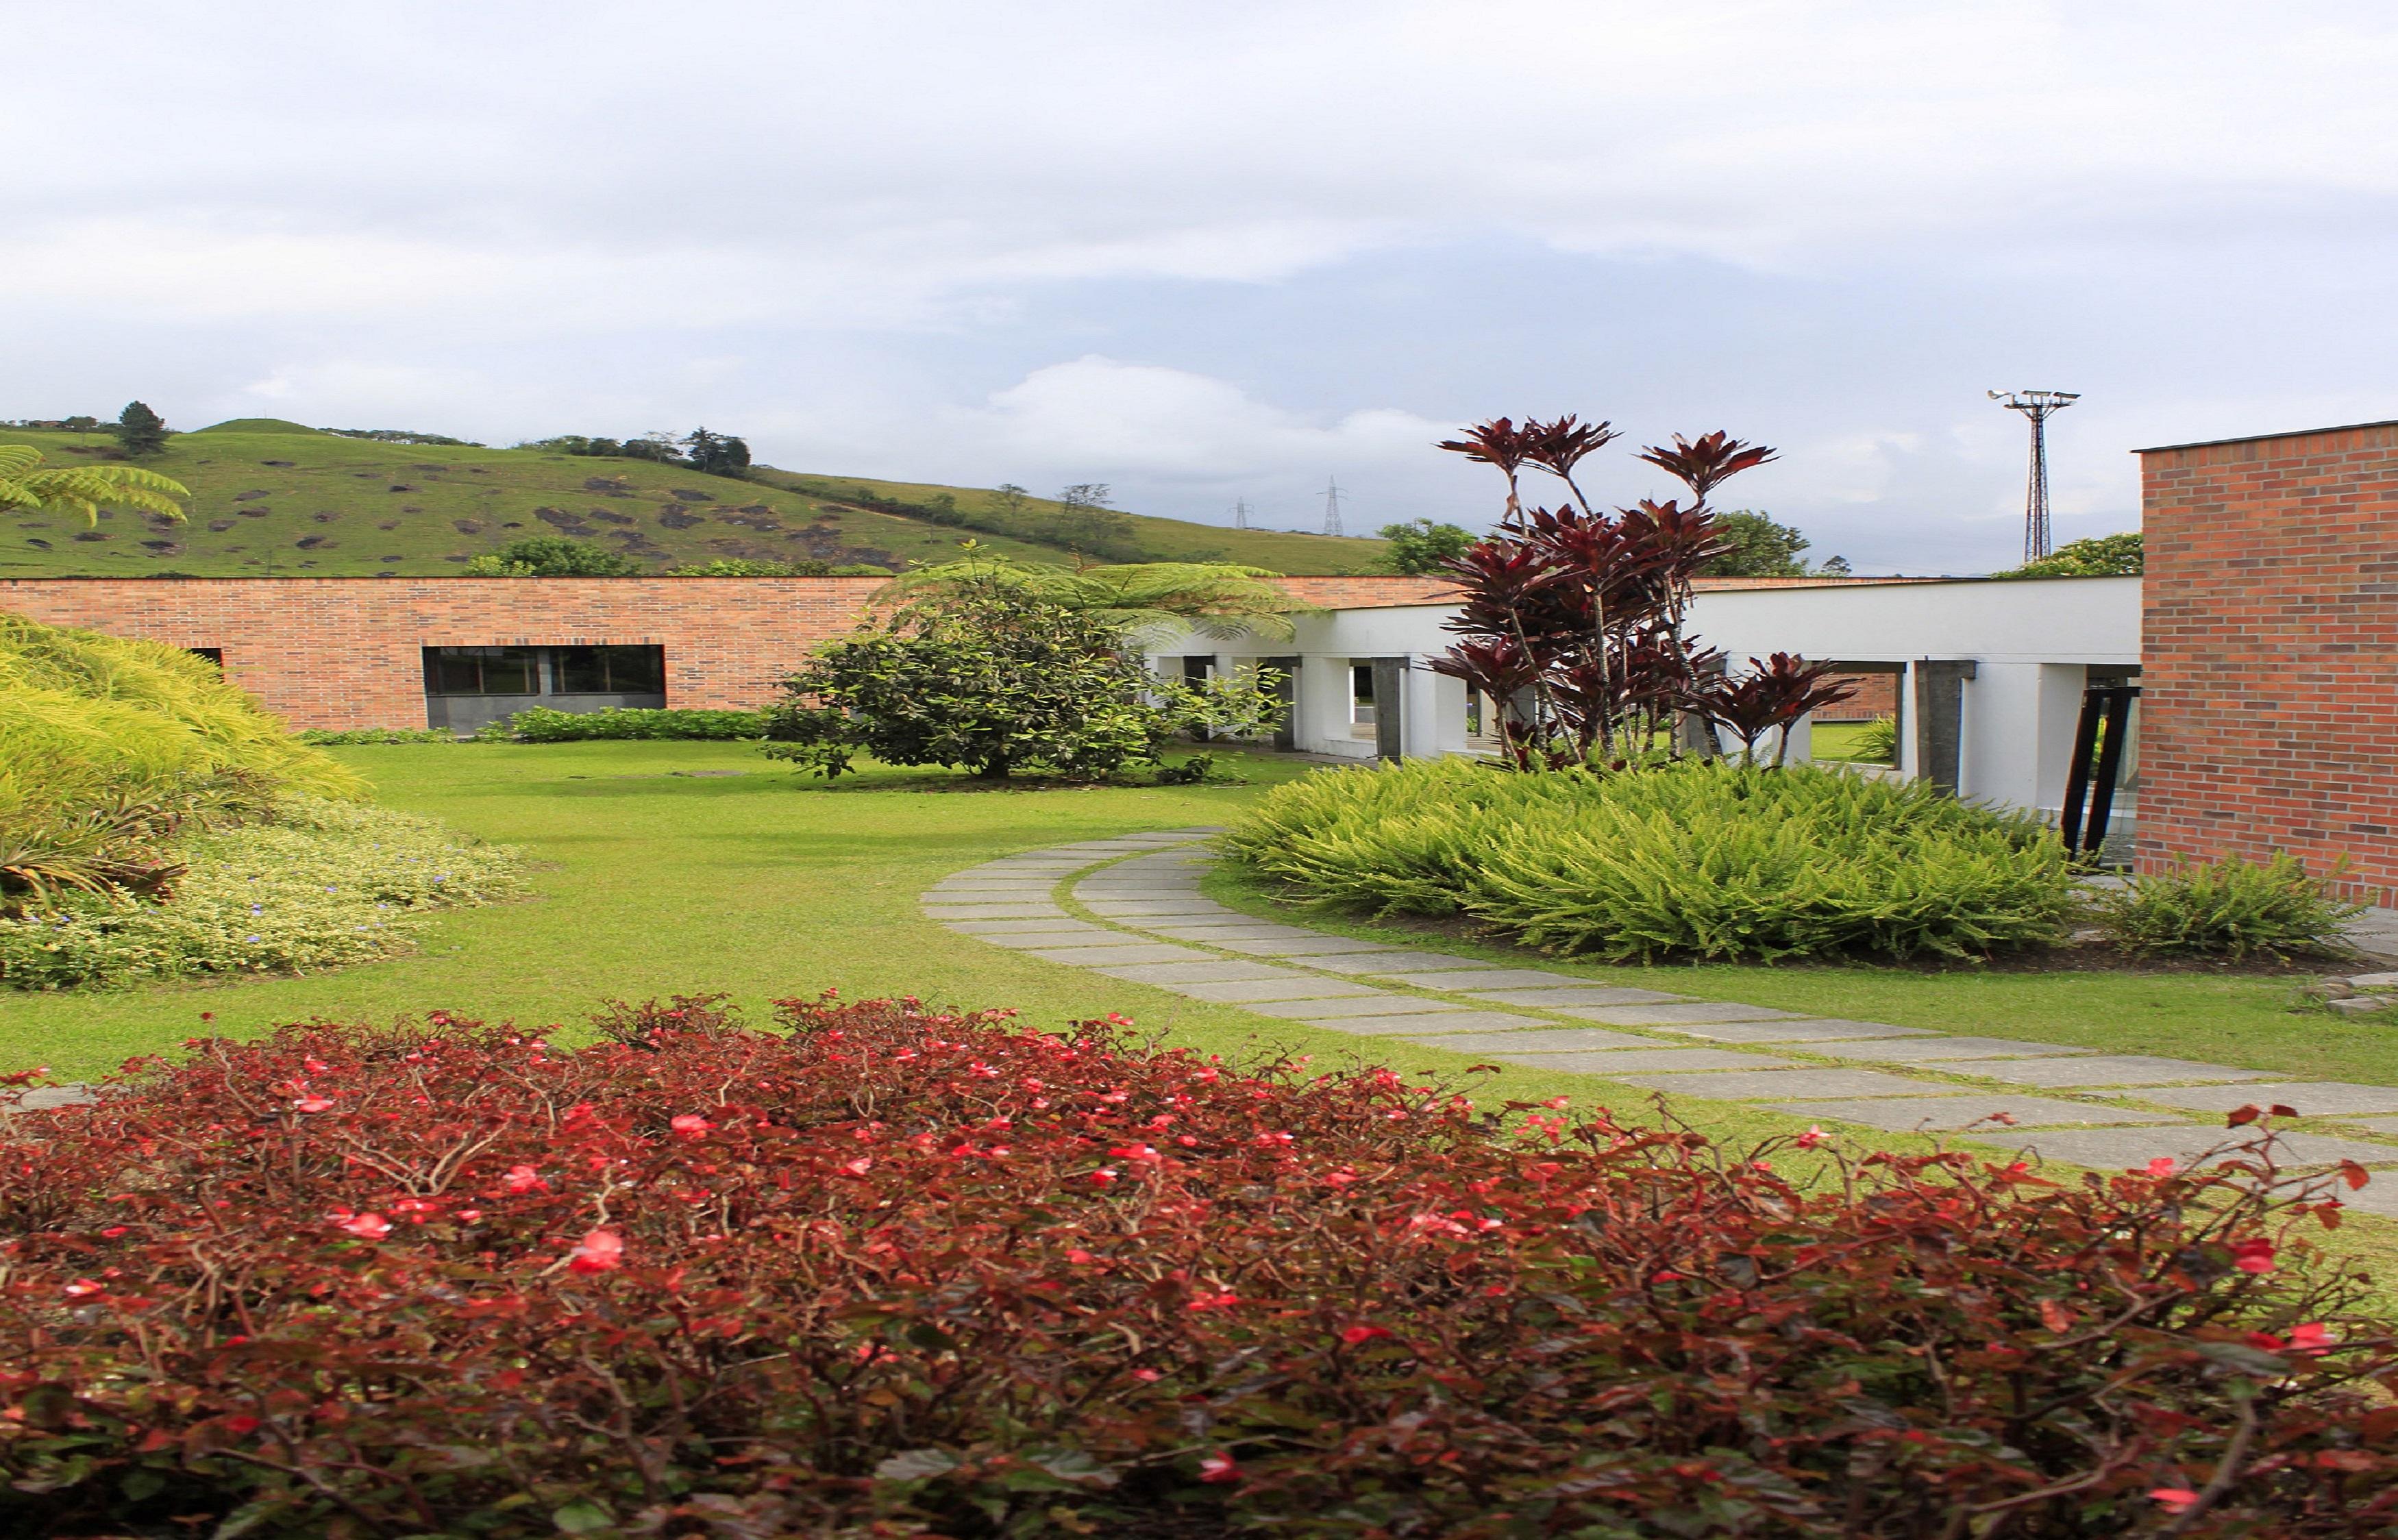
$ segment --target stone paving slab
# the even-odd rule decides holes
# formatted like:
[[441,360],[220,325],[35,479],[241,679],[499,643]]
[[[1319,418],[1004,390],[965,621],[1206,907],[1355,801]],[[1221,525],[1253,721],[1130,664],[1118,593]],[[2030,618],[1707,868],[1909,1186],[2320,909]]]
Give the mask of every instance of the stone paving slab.
[[2398,1118],[2358,1118],[2342,1119],[2356,1126],[2372,1130],[2381,1133],[2398,1134]]
[[[1477,959],[1406,948],[1380,946],[1372,943],[1350,940],[1348,949],[1361,957],[1369,957],[1381,965],[1372,971],[1380,975],[1392,977],[1460,969],[1483,968],[1490,966]],[[1330,960],[1311,960],[1310,967],[1331,967]]]
[[2146,1092],[2145,1100],[2203,1112],[2229,1112],[2251,1104],[2263,1107],[2277,1104],[2293,1106],[2301,1117],[2318,1117],[2360,1114],[2398,1113],[2398,1088],[2338,1082],[2254,1082],[2229,1086],[2176,1088]]
[[1241,982],[1261,980],[1282,980],[1296,976],[1289,971],[1260,964],[1231,961],[1209,960],[1206,961],[1115,966],[1100,965],[1093,967],[1096,972],[1137,983],[1168,986],[1184,984]]
[[1052,917],[1067,918],[1065,912],[1052,904],[925,904],[923,910],[927,917],[936,920]]
[[1310,969],[1350,975],[1383,978],[1384,983],[1402,982],[1388,975],[1384,964],[1408,955],[1402,948],[1371,947],[1368,944],[1357,943],[1354,950],[1338,953],[1312,953],[1298,960]]
[[1599,1050],[1664,1047],[1654,1039],[1595,1028],[1559,1028],[1545,1030],[1532,1029],[1491,1035],[1442,1038],[1436,1045],[1470,1052],[1491,1051],[1583,1051]]
[[[1690,998],[1637,988],[1587,985],[1579,987],[1543,989],[1475,989],[1462,991],[1474,998],[1506,1004],[1554,1009],[1573,1006],[1611,1006],[1687,1001]],[[1406,981],[1412,984],[1421,981],[1411,976]]]
[[966,935],[984,937],[1035,933],[1064,933],[1109,936],[1125,933],[1106,927],[1064,917],[1000,920],[955,920],[943,922],[946,929]]
[[2083,1047],[1966,1036],[1934,1037],[1880,1041],[1829,1043],[1821,1051],[1828,1056],[1888,1063],[1912,1063],[2080,1055],[2096,1051]]
[[2152,1085],[2210,1081],[2254,1081],[2266,1079],[2263,1074],[2226,1066],[2142,1055],[2095,1055],[2071,1058],[2006,1060],[1977,1065],[1970,1072],[1980,1077],[2054,1089]]
[[[1795,1061],[1721,1049],[1664,1047],[1652,1049],[1520,1053],[1511,1051],[1488,1051],[1528,1067],[1577,1071],[1624,1079],[1623,1071],[1696,1071],[1750,1069],[1764,1071],[1794,1065]],[[1701,1078],[1694,1075],[1689,1084]]]
[[2176,1122],[2170,1115],[2022,1094],[1969,1093],[1950,1096],[1916,1096],[1876,1099],[1775,1104],[1772,1109],[1812,1119],[1836,1119],[1897,1132],[1922,1129],[1938,1132],[1960,1130],[2003,1111],[2024,1126],[2076,1124],[2111,1125]]
[[1119,966],[1133,964],[1162,964],[1205,960],[1206,954],[1187,948],[1162,944],[1138,944],[1125,945],[1080,946],[1030,951],[1028,955],[1047,961],[1079,966],[1098,963]]
[[1863,1040],[1939,1036],[1928,1029],[1844,1019],[1797,1018],[1778,1023],[1650,1023],[1657,1030],[1714,1041],[1739,1043],[1789,1043]]
[[1589,981],[1568,975],[1487,966],[1462,970],[1409,972],[1405,979],[1409,986],[1448,991],[1588,987]]
[[2351,1191],[2343,1185],[2328,1196],[2336,1196],[2344,1207],[2364,1212],[2398,1218],[2398,1173],[2384,1172],[2376,1176],[2364,1188]]
[[1710,1074],[1649,1074],[1616,1077],[1645,1087],[1696,1096],[1728,1100],[1778,1100],[1919,1095],[1931,1089],[1924,1082],[1873,1070],[1827,1067],[1717,1072]]
[[1222,939],[1231,940],[1252,940],[1273,939],[1297,934],[1311,934],[1275,926],[1208,921],[1206,917],[1193,917],[1189,919],[1170,918],[1163,922],[1142,924],[1139,929],[1146,931],[1194,940]]
[[1089,949],[1119,950],[1128,946],[1151,947],[1158,944],[1141,937],[1095,927],[1082,929],[1058,929],[1017,934],[978,936],[976,940],[1012,950],[1036,951],[1074,947]]
[[1741,1004],[1715,1002],[1693,1002],[1634,1006],[1577,1008],[1566,1012],[1607,1024],[1638,1026],[1770,1021],[1796,1018],[1798,1013]]
[[[2216,1146],[2239,1142],[2238,1132],[2196,1125],[2179,1124],[2153,1128],[1974,1132],[1974,1141],[2040,1154],[2045,1158],[2101,1170],[2137,1169],[2159,1158],[2171,1158],[2188,1166]],[[2398,1146],[2371,1145],[2362,1141],[2305,1133],[2280,1133],[2278,1158],[2287,1166],[2328,1165],[2347,1158],[2367,1164],[2398,1162]],[[2229,1150],[2216,1160],[2241,1158]]]
[[1333,998],[1358,996],[1380,996],[1383,993],[1349,980],[1310,975],[1297,975],[1287,981],[1259,981],[1215,984],[1196,984],[1175,986],[1175,992],[1199,999],[1225,1003]]
[[1161,918],[1233,916],[1236,912],[1203,899],[1141,901],[1078,898],[1079,902],[1095,913],[1132,920]]
[[1311,1020],[1310,1024],[1327,1029],[1388,1037],[1409,1037],[1420,1039],[1462,1031],[1502,1031],[1513,1026],[1535,1027],[1546,1024],[1536,1019],[1492,1011],[1446,1011],[1371,1017]]
[[40,1111],[73,1105],[89,1105],[100,1100],[89,1089],[78,1082],[55,1086],[33,1088],[0,1093],[0,1113]]
[[1266,956],[1301,957],[1311,954],[1338,955],[1354,949],[1354,944],[1344,939],[1314,932],[1302,932],[1290,937],[1261,940],[1227,941],[1218,944],[1222,950]]
[[1376,992],[1360,998],[1309,999],[1258,1003],[1248,1008],[1260,1013],[1294,1019],[1318,1020],[1368,1016],[1399,1016],[1447,1012],[1463,1014],[1462,1009],[1448,1002]]

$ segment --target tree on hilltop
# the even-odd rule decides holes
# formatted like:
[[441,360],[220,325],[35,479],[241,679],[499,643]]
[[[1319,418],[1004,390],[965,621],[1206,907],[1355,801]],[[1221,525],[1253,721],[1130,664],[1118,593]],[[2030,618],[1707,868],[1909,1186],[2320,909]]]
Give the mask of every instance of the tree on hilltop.
[[165,448],[168,428],[163,418],[143,402],[135,399],[125,407],[117,421],[115,431],[122,448],[127,454],[137,457],[158,453]]

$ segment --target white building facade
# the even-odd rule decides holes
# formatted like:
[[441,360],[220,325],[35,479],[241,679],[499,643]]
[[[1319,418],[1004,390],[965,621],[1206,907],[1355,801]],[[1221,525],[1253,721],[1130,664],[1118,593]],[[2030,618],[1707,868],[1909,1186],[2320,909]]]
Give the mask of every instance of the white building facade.
[[[2142,581],[2135,577],[2003,581],[1975,579],[1702,591],[1691,604],[1689,631],[1727,655],[1735,673],[1777,650],[1836,663],[1850,672],[1899,674],[1896,773],[1932,778],[1969,798],[2054,815],[2062,804],[2084,691],[2093,685],[2136,683],[2140,658]],[[1300,752],[1361,759],[1486,752],[1475,708],[1462,682],[1429,672],[1425,664],[1451,646],[1452,605],[1325,610],[1298,616],[1293,639],[1244,636],[1226,641],[1185,633],[1152,637],[1149,651],[1159,671],[1192,676],[1268,665],[1287,675],[1293,708],[1279,744]],[[1804,722],[1793,732],[1790,757],[1809,757],[1812,735]]]

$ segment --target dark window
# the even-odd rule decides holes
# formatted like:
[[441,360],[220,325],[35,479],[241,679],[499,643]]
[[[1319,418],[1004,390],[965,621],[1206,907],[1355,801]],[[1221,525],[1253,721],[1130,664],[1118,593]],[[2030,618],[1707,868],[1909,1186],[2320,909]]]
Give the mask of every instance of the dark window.
[[207,661],[222,669],[223,665],[222,648],[201,647],[186,649],[189,652]]
[[663,647],[645,645],[569,647],[555,649],[556,691],[562,694],[661,694],[665,692]]
[[1182,660],[1182,676],[1186,682],[1196,685],[1205,684],[1213,675],[1215,659],[1208,655],[1186,655]]
[[478,695],[536,695],[541,693],[538,660],[541,649],[514,647],[424,648],[425,691],[430,696]]

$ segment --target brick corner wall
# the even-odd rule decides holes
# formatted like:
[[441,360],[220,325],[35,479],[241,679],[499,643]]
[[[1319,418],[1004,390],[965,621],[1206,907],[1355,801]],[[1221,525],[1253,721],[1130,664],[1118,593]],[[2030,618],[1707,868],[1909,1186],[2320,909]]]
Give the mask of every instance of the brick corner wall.
[[2143,871],[2233,853],[2257,860],[2285,850],[2320,875],[2345,860],[2347,894],[2368,903],[2398,905],[2398,422],[2141,451],[2146,560],[2138,863]]

